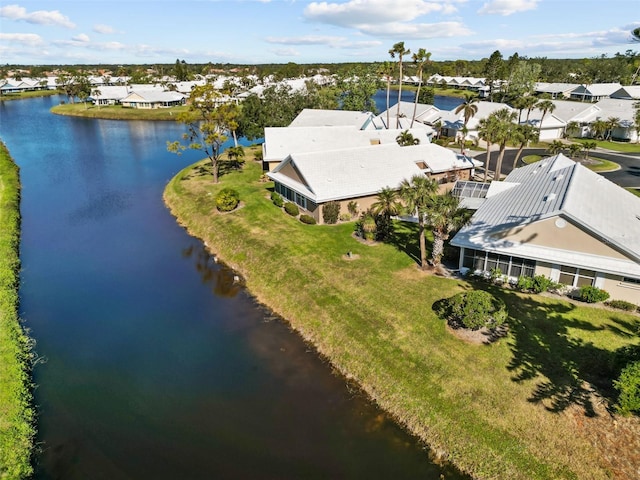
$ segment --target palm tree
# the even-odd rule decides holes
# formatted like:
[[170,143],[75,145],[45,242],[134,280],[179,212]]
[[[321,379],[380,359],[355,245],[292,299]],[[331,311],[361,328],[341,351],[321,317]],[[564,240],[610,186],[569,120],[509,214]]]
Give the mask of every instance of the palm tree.
[[564,143],[558,140],[553,140],[547,149],[547,150],[551,155],[555,155],[560,153],[564,151],[565,147]]
[[524,107],[527,111],[526,122],[528,123],[531,111],[535,108],[539,101],[538,98],[532,95],[528,95],[528,96],[523,97],[523,101]]
[[383,228],[379,229],[379,232],[383,238],[381,240],[385,240],[389,237],[393,230],[393,225],[391,221],[391,217],[400,214],[402,210],[402,205],[398,200],[398,192],[390,187],[385,187],[378,193],[376,202],[372,204],[371,209],[374,215],[382,217],[382,223]]
[[491,147],[494,142],[496,123],[493,117],[489,116],[479,121],[478,132],[480,138],[486,142],[486,157],[484,173],[484,182],[487,182],[488,178],[488,174],[490,161],[491,157]]
[[538,141],[539,137],[539,130],[531,125],[527,124],[522,124],[516,126],[514,130],[514,136],[513,140],[519,143],[519,147],[514,159],[513,166],[512,168],[515,169],[522,153],[524,148],[531,142]]
[[431,53],[426,51],[424,48],[420,48],[417,53],[412,54],[412,59],[417,68],[418,77],[419,81],[417,90],[414,102],[414,109],[412,119],[410,126],[412,129],[415,119],[417,110],[417,106],[420,94],[422,83],[423,74],[424,66],[431,61],[430,60]]
[[425,216],[426,224],[431,226],[433,235],[432,264],[435,268],[439,266],[444,252],[444,247],[445,241],[449,239],[451,232],[457,230],[468,222],[471,216],[469,211],[460,207],[460,199],[453,195],[450,191],[442,195],[432,195],[430,199],[429,206]]
[[564,132],[564,138],[569,138],[567,137],[571,136],[571,132],[574,132],[580,128],[580,126],[578,122],[574,121],[570,121],[565,127]]
[[407,49],[405,50],[404,42],[399,42],[394,44],[392,48],[388,51],[392,59],[398,56],[399,75],[398,94],[397,114],[396,123],[396,128],[399,128],[400,122],[400,107],[402,86],[403,76],[403,56],[409,54],[411,50]]
[[420,143],[420,139],[413,136],[409,131],[410,130],[405,130],[400,133],[396,138],[397,143],[401,146],[406,146],[417,145]]
[[426,269],[427,265],[426,254],[425,223],[425,217],[431,201],[431,197],[438,191],[438,185],[436,181],[423,175],[417,174],[412,177],[410,181],[405,179],[401,184],[399,194],[405,204],[408,211],[416,214],[418,219],[419,229],[420,265],[422,269]]
[[576,158],[583,148],[583,144],[579,143],[573,143],[568,145],[568,147],[571,158]]
[[494,179],[500,180],[501,174],[502,163],[507,144],[509,142],[513,139],[515,126],[514,122],[516,119],[516,112],[513,112],[506,108],[504,108],[493,112],[490,116],[494,117],[496,122],[494,142],[498,144],[500,148],[497,161]]
[[556,104],[550,100],[546,99],[538,102],[536,106],[538,109],[542,111],[542,114],[539,125],[539,132],[541,132],[542,123],[547,113],[552,113],[556,108]]
[[619,127],[620,125],[620,118],[616,117],[610,117],[606,120],[607,128],[607,135],[606,139],[611,140],[612,136],[613,130]]
[[593,141],[584,141],[582,144],[584,149],[585,155],[586,160],[589,160],[589,155],[591,150],[594,150],[597,146],[597,142]]
[[[472,117],[474,117],[478,110],[478,106],[477,104],[478,98],[475,96],[466,96],[466,100],[455,109],[455,114],[463,113],[464,122],[463,125],[463,129],[466,129],[469,121]],[[463,135],[462,144],[462,149],[464,146],[464,137]]]
[[593,137],[597,139],[602,139],[609,126],[607,122],[603,120],[598,119],[591,124],[591,128],[593,133]]
[[394,63],[386,61],[382,65],[381,70],[381,74],[385,77],[386,81],[386,121],[386,128],[389,129],[390,125],[390,89],[391,81],[394,70]]

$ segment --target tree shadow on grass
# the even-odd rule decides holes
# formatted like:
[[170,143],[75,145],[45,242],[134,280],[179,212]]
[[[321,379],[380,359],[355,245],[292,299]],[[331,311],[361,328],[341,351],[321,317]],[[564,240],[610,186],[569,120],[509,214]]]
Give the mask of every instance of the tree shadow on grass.
[[575,318],[572,313],[577,307],[569,303],[538,301],[535,296],[522,296],[501,288],[479,283],[476,287],[488,290],[505,301],[509,310],[510,341],[509,345],[513,353],[513,357],[508,367],[514,382],[538,381],[529,399],[531,403],[542,404],[548,411],[559,413],[573,405],[581,406],[586,416],[596,416],[593,400],[600,397],[612,402],[616,397],[612,386],[612,379],[616,378],[619,371],[617,352],[599,348],[571,333],[570,328],[585,331],[611,331],[626,339],[633,330],[633,326],[611,317],[614,324],[600,326]]
[[[420,266],[419,228],[417,223],[401,221],[395,221],[393,224],[394,227],[393,232],[387,242],[406,254],[411,258]],[[426,242],[427,256],[429,256],[432,249],[432,242],[429,236],[429,232],[426,232]]]

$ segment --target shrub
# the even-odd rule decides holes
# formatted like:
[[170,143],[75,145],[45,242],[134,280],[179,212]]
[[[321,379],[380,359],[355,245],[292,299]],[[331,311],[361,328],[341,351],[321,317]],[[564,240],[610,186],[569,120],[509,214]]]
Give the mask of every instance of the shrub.
[[587,285],[580,287],[579,300],[589,303],[595,303],[604,301],[608,299],[610,295],[606,291],[594,286]]
[[360,219],[356,222],[355,229],[357,235],[366,240],[375,240],[376,236],[377,227],[375,217],[371,211],[372,210],[367,211],[362,213]]
[[618,412],[624,415],[635,414],[640,414],[640,361],[636,361],[627,365],[622,371],[618,379],[613,382],[614,386],[619,393],[617,408]]
[[358,206],[357,202],[352,200],[348,202],[347,207],[348,211],[352,218],[356,216],[358,213]]
[[226,212],[234,210],[237,206],[239,202],[239,193],[235,190],[228,188],[223,188],[216,196],[215,201],[216,207],[219,211]]
[[271,199],[274,204],[278,207],[283,207],[284,202],[282,196],[278,193],[274,191],[272,192],[271,193]]
[[638,308],[638,306],[630,302],[622,300],[612,300],[604,303],[609,307],[621,310],[632,312],[636,311]]
[[448,319],[452,324],[462,326],[469,329],[476,330],[483,327],[494,328],[502,324],[506,321],[507,315],[506,307],[503,301],[497,299],[488,292],[480,290],[471,290],[473,291],[463,292],[457,294],[443,302],[443,307],[439,313]]
[[298,205],[292,202],[286,202],[284,206],[285,211],[290,215],[293,216],[297,216],[299,213],[299,209]]
[[259,149],[255,151],[254,156],[255,161],[263,161],[263,153],[262,149]]
[[347,213],[342,213],[344,214],[340,214],[339,219],[339,220],[343,222],[347,222],[351,220],[352,216],[351,215]]
[[333,224],[337,223],[340,211],[340,203],[336,201],[330,201],[323,205],[322,212],[324,223],[329,224]]
[[558,283],[554,282],[549,278],[542,275],[537,275],[533,277],[529,277],[521,276],[518,280],[517,287],[520,291],[527,292],[541,293],[547,291],[555,289],[559,287]]
[[311,216],[306,214],[302,214],[299,218],[302,223],[308,224],[312,225],[317,223],[316,222],[315,218]]

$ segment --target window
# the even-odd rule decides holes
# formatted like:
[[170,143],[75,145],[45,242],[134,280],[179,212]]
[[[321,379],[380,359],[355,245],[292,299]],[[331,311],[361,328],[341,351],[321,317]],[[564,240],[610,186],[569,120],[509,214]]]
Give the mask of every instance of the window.
[[633,284],[631,285],[639,286],[640,288],[640,278],[624,277],[622,279],[622,283]]
[[576,267],[561,266],[560,269],[559,283],[570,286],[579,288],[583,286],[593,286],[595,282],[596,272],[591,270],[575,268]]
[[573,286],[575,277],[577,270],[576,268],[570,267],[562,266],[560,270],[559,283],[566,285]]
[[462,266],[473,271],[484,271],[488,272],[495,268],[499,268],[502,274],[512,277],[516,277],[524,276],[533,277],[535,273],[535,261],[521,258],[495,254],[471,249],[465,249]]

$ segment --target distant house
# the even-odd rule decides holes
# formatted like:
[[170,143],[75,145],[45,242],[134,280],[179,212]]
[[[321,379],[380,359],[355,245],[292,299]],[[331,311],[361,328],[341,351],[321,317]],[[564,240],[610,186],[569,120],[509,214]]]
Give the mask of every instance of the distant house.
[[460,269],[480,272],[489,272],[496,269],[514,281],[521,276],[544,275],[573,289],[586,285],[596,286],[609,292],[612,298],[640,304],[640,198],[560,154],[515,170],[502,182],[492,183],[469,224],[461,229],[450,242],[460,248]]
[[617,91],[622,87],[620,83],[597,83],[599,84],[581,85],[575,88],[570,94],[570,99],[588,102],[596,102],[605,98],[609,98],[613,93]]
[[375,129],[373,122],[374,115],[370,112],[351,111],[343,110],[303,109],[291,123],[289,127],[312,127],[335,126],[351,126],[358,130]]
[[93,87],[89,99],[93,104],[98,106],[117,105],[132,92],[130,88],[131,87],[123,86],[103,85],[105,86]]
[[536,94],[544,94],[548,95],[553,99],[565,99],[569,98],[571,94],[574,90],[580,86],[579,84],[565,83],[541,83],[536,83],[534,90]]
[[357,201],[360,212],[368,209],[377,199],[377,194],[385,187],[398,188],[403,180],[408,180],[415,175],[424,175],[437,179],[443,187],[452,186],[456,179],[467,179],[471,177],[474,168],[481,163],[434,144],[427,143],[418,145],[401,147],[396,142],[341,150],[326,150],[303,153],[292,152],[267,175],[274,183],[275,191],[279,193],[286,199],[297,204],[315,218],[317,222],[322,223],[322,208],[327,202],[336,201],[340,203],[342,213],[348,213],[347,205],[351,201]]
[[137,90],[132,92],[121,100],[120,103],[125,107],[146,109],[165,108],[186,104],[186,96],[178,92],[153,90]]
[[633,86],[624,86],[614,92],[609,97],[613,99],[634,100],[640,100],[640,85],[635,85]]
[[[475,139],[479,138],[478,130],[480,121],[497,111],[505,108],[511,111],[516,111],[506,104],[497,102],[491,102],[481,101],[476,103],[477,111],[475,115],[468,120],[467,127],[467,133],[465,138],[470,139]],[[444,111],[441,119],[442,125],[442,136],[457,137],[464,127],[464,112],[455,113],[456,108],[449,111]]]

